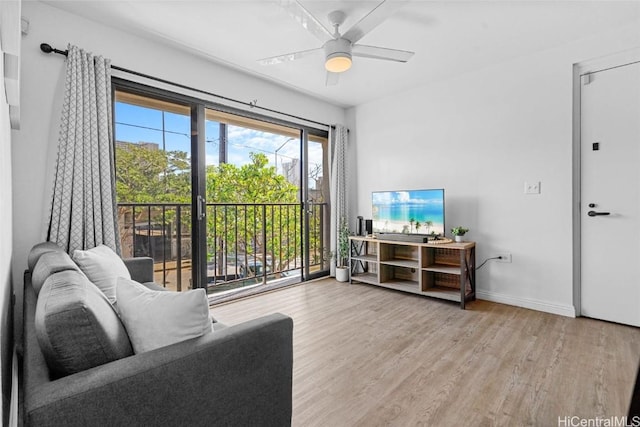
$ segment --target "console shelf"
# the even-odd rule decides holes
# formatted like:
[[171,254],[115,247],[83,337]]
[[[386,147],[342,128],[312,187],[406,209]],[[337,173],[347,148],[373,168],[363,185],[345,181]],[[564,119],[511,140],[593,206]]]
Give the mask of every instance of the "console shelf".
[[380,264],[400,267],[411,268],[419,268],[419,264],[418,260],[411,260],[395,259],[391,259],[393,260],[381,261],[380,260]]
[[424,270],[429,271],[442,273],[449,274],[460,275],[460,267],[458,266],[454,266],[439,264],[433,264],[428,267]]
[[421,293],[427,296],[459,302],[460,300],[460,295],[459,291],[450,288],[438,287],[437,286],[428,289],[428,290]]
[[359,236],[350,236],[350,283],[357,282],[458,302],[463,310],[467,301],[475,300],[475,242],[439,244],[411,242],[391,241]]
[[363,283],[373,284],[375,285],[379,284],[379,282],[377,274],[369,273],[359,273],[355,274],[352,274],[351,277],[352,280],[356,280]]
[[377,256],[374,254],[364,254],[366,255],[358,256],[352,256],[351,260],[352,259],[364,261],[369,261],[376,262],[377,260]]

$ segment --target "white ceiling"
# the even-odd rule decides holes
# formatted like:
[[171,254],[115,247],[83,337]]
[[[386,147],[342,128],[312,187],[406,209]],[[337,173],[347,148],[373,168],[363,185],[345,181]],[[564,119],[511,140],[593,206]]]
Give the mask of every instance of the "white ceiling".
[[[467,72],[534,52],[544,50],[640,20],[640,1],[579,1],[527,1],[521,0],[483,1],[434,1],[418,0],[410,1],[362,39],[360,43],[417,52],[406,64],[356,57],[352,69],[340,75],[338,86],[325,86],[324,58],[321,54],[286,63],[268,66],[258,65],[257,60],[266,57],[319,47],[322,43],[303,28],[274,1],[266,0],[160,1],[146,0],[117,1],[75,0],[51,0],[46,3],[67,11],[146,38],[172,44],[248,73],[288,86],[341,106],[353,106],[432,81]],[[338,9],[347,13],[347,19],[342,28],[343,33],[377,5],[379,1],[327,1],[299,0],[305,7],[330,29],[327,13]]]

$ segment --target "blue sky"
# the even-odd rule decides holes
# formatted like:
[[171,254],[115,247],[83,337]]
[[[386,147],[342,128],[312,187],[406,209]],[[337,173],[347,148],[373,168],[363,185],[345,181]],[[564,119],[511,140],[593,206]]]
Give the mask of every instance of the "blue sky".
[[[190,154],[190,117],[170,112],[162,112],[158,110],[117,102],[115,110],[116,130],[116,140],[135,143],[142,142],[152,142],[169,151],[180,150]],[[228,131],[229,142],[228,153],[228,162],[238,165],[250,163],[250,152],[264,153],[269,159],[271,165],[278,163],[278,171],[282,171],[282,164],[300,157],[300,144],[298,140],[293,140],[289,137],[235,126],[229,126]],[[219,123],[207,121],[205,126],[206,134],[206,152],[207,164],[217,164],[219,148]],[[322,161],[322,150],[320,144],[310,143],[309,151],[310,169]],[[163,127],[165,132],[163,141]]]

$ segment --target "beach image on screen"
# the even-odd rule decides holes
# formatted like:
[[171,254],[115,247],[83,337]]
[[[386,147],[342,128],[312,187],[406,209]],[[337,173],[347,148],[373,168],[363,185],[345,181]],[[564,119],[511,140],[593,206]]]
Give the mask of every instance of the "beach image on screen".
[[372,208],[373,232],[429,234],[434,233],[444,235],[444,190],[440,189],[430,190],[388,191],[372,192]]

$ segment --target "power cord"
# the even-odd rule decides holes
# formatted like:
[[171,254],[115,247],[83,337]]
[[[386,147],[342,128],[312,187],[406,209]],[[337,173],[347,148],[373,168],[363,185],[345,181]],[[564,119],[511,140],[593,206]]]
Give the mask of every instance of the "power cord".
[[494,257],[488,258],[477,267],[476,266],[476,270],[478,270],[484,266],[487,262],[491,260],[496,260],[504,258],[501,256],[498,256]]

